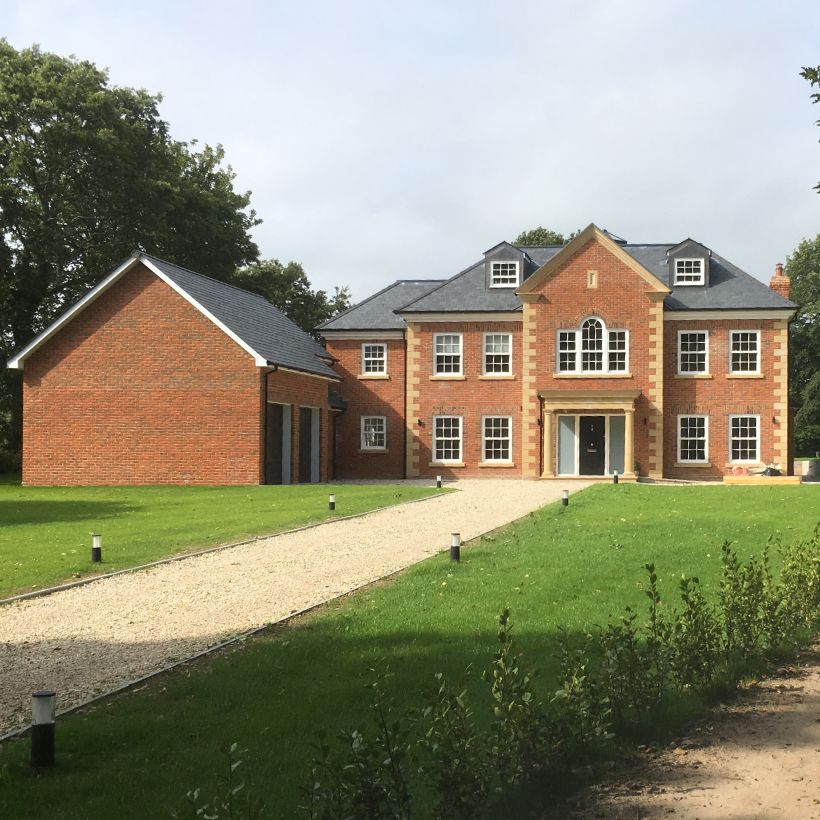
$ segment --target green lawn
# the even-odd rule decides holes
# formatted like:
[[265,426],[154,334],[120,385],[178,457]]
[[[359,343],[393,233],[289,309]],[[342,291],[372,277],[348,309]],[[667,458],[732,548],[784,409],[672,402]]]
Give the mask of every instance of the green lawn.
[[520,646],[542,671],[539,684],[544,694],[554,688],[553,653],[559,624],[575,635],[631,604],[643,611],[644,562],[658,564],[662,592],[673,590],[681,573],[697,574],[714,594],[720,570],[720,545],[725,538],[735,541],[742,558],[759,553],[770,534],[780,533],[786,541],[809,534],[817,521],[820,495],[815,487],[669,487],[601,484],[573,497],[568,508],[552,505],[464,549],[461,565],[452,565],[445,554],[415,566],[393,583],[371,587],[283,630],[267,632],[238,648],[161,677],[139,691],[117,696],[85,712],[63,719],[58,728],[59,766],[37,776],[27,768],[28,738],[0,748],[0,817],[47,816],[51,818],[161,818],[196,785],[211,790],[220,761],[218,748],[236,741],[245,749],[243,775],[266,800],[270,817],[293,818],[315,731],[322,727],[330,734],[365,724],[371,667],[390,664],[395,695],[407,706],[418,706],[421,692],[438,670],[459,679],[468,665],[475,665],[467,684],[474,693],[484,694],[478,673],[495,651],[497,615],[510,605]]
[[[369,510],[431,495],[436,489],[393,485],[299,485],[289,486],[29,488],[8,480],[0,482],[0,597],[44,587],[98,572],[109,572],[201,548]],[[91,533],[102,534],[103,563],[90,563]],[[328,512],[328,493],[336,493],[336,513]]]

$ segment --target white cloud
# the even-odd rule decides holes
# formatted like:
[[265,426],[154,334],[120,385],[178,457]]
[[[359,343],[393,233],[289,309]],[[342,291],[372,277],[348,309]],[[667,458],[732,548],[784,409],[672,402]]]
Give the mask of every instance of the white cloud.
[[164,92],[162,111],[177,137],[223,143],[242,189],[252,188],[254,205],[264,222],[255,232],[263,255],[302,260],[316,285],[350,284],[359,298],[397,277],[450,275],[476,260],[484,249],[538,223],[566,231],[594,222],[634,241],[676,241],[691,235],[764,280],[803,237],[820,231],[820,199],[811,187],[820,179],[819,106],[810,106],[808,84],[798,76],[801,65],[817,64],[820,21],[814,1],[775,4],[596,0],[592,2],[420,3],[400,8],[387,3],[148,3],[118,7],[105,3],[20,2],[5,2],[6,37],[18,48],[36,41],[49,50],[76,55],[109,67],[113,82]]

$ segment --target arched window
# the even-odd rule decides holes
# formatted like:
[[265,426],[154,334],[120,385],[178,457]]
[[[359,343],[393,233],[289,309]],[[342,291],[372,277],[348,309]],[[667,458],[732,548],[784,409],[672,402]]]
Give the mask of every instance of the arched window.
[[598,317],[589,317],[582,322],[579,328],[568,330],[559,330],[557,338],[557,372],[588,374],[626,373],[628,369],[628,330],[607,330],[604,322]]
[[604,367],[604,327],[602,322],[594,317],[584,321],[581,327],[581,347],[582,371],[587,372],[603,371]]

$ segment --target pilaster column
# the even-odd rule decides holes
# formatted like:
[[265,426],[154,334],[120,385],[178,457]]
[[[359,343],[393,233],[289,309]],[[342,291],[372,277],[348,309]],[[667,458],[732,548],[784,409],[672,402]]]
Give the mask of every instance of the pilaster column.
[[552,442],[553,416],[553,410],[546,410],[543,414],[542,419],[543,451],[543,461],[542,478],[551,478],[555,476]]
[[635,415],[634,410],[626,410],[625,415],[624,469],[625,475],[634,476],[634,419]]

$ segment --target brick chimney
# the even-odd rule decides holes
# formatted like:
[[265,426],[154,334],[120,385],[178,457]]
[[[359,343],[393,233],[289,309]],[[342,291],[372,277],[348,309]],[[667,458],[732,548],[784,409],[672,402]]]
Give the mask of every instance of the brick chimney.
[[769,287],[785,299],[789,299],[790,287],[790,279],[783,274],[783,264],[778,262],[775,266],[775,272],[769,283]]

